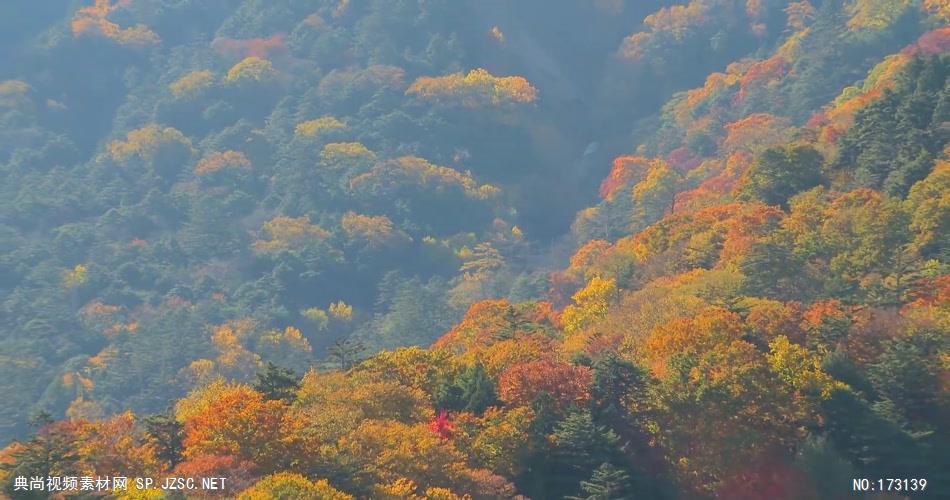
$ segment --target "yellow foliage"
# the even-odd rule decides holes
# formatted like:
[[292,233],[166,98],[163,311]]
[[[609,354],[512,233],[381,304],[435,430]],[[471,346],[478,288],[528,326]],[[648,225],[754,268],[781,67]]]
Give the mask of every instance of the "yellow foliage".
[[95,420],[99,419],[103,416],[103,412],[101,406],[94,402],[85,400],[80,396],[71,402],[65,413],[67,418],[71,420]]
[[408,237],[394,228],[391,220],[384,215],[376,216],[363,215],[352,212],[346,212],[341,219],[341,227],[348,238],[364,240],[375,247],[407,241]]
[[950,232],[950,161],[939,159],[930,174],[924,179],[914,184],[910,191],[906,203],[912,215],[910,227],[914,233],[913,247],[918,250],[938,252],[947,248],[947,236]]
[[352,307],[341,300],[335,303],[331,303],[328,308],[329,315],[335,319],[346,321],[352,319],[353,311]]
[[258,83],[265,82],[275,76],[275,71],[272,64],[269,60],[255,56],[250,56],[235,64],[227,73],[224,79],[226,83],[233,84],[247,82],[254,82]]
[[272,330],[261,336],[260,341],[263,348],[268,348],[273,350],[286,351],[297,353],[301,352],[310,353],[312,350],[308,340],[304,338],[299,329],[288,326],[283,331],[277,330]]
[[345,124],[336,118],[328,115],[320,118],[299,123],[295,128],[295,134],[298,136],[311,137],[321,132],[331,130],[336,130],[345,128]]
[[251,169],[251,164],[247,157],[242,152],[230,150],[222,152],[215,152],[210,154],[198,162],[194,169],[194,173],[199,176],[208,175],[219,171],[231,169]]
[[394,481],[384,484],[375,484],[373,490],[373,498],[381,500],[422,500],[425,498],[416,494],[416,486],[411,480],[401,477]]
[[819,396],[823,398],[829,397],[833,390],[844,387],[842,383],[837,381],[821,369],[821,363],[820,359],[801,346],[790,342],[787,337],[783,335],[777,337],[769,344],[770,352],[767,356],[770,368],[774,372],[789,386],[807,395]]
[[617,297],[617,288],[615,280],[611,278],[605,279],[594,276],[585,287],[575,293],[572,297],[575,303],[566,307],[562,315],[565,332],[570,333],[582,329],[595,320],[606,316],[609,306]]
[[319,332],[326,329],[328,325],[328,315],[324,310],[316,307],[311,307],[301,311],[300,314],[314,325]]
[[79,264],[73,268],[65,272],[63,276],[63,286],[68,289],[75,288],[84,284],[87,280],[87,269],[85,265]]
[[317,500],[351,500],[355,498],[334,488],[324,479],[312,481],[300,474],[288,472],[280,472],[264,477],[251,487],[242,492],[237,498],[241,500],[261,500],[284,499]]
[[117,42],[123,45],[142,47],[159,44],[161,40],[155,33],[145,26],[140,24],[124,29],[120,28],[117,24],[107,19],[107,16],[118,7],[111,5],[111,0],[95,0],[94,5],[82,7],[76,11],[71,23],[72,31],[75,37],[88,36],[94,36],[103,37]]
[[421,99],[473,108],[487,106],[504,106],[521,103],[531,103],[537,99],[537,90],[524,78],[519,76],[497,77],[482,68],[472,69],[468,74],[458,73],[437,77],[422,77],[416,80],[405,93],[418,95]]
[[263,224],[262,231],[265,237],[254,242],[252,247],[258,252],[275,252],[280,250],[296,248],[315,241],[325,240],[331,234],[318,225],[311,224],[308,217],[295,218],[284,216],[278,216]]
[[246,322],[231,322],[214,328],[212,336],[212,342],[219,354],[216,360],[216,364],[233,378],[246,379],[253,376],[261,362],[260,357],[256,354],[246,349],[241,341],[250,335],[251,324]]
[[928,12],[943,19],[945,21],[950,21],[950,0],[924,0],[923,5],[924,9]]
[[376,161],[376,154],[358,142],[347,142],[345,143],[328,143],[322,150],[320,154],[321,164],[332,168],[353,167],[362,169],[367,167]]
[[504,34],[501,29],[497,26],[493,26],[489,31],[490,36],[498,42],[501,43],[505,43],[505,38]]
[[848,22],[848,26],[853,30],[862,29],[871,29],[880,30],[888,27],[894,22],[910,7],[914,4],[914,0],[852,0],[847,9],[851,17]]
[[189,73],[169,85],[169,89],[175,98],[196,98],[200,93],[214,84],[214,74],[208,70],[202,70]]
[[183,423],[187,420],[205,411],[218,396],[228,389],[233,388],[240,385],[232,382],[227,382],[222,378],[216,378],[207,384],[192,390],[184,397],[178,400],[175,405],[175,416],[176,420]]
[[125,141],[114,141],[108,146],[108,150],[114,161],[121,163],[127,162],[136,156],[145,161],[153,161],[164,149],[173,147],[180,148],[190,153],[192,149],[192,142],[179,131],[171,127],[163,128],[156,124],[152,124],[129,132]]
[[479,199],[494,196],[500,191],[493,186],[485,185],[480,187],[469,172],[460,172],[451,168],[433,164],[422,158],[411,156],[406,156],[378,163],[369,171],[359,175],[350,180],[351,189],[360,189],[366,186],[377,192],[393,191],[404,186],[416,186],[427,189],[442,191],[449,187],[454,187],[462,189],[468,197]]

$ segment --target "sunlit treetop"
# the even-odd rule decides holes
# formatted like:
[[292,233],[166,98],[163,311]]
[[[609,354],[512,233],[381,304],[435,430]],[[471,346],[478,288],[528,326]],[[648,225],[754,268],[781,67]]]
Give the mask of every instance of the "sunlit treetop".
[[135,157],[148,161],[154,160],[167,149],[175,149],[186,150],[190,153],[192,149],[192,142],[177,129],[170,127],[165,127],[155,124],[151,124],[142,128],[130,131],[125,141],[117,140],[109,144],[108,151],[114,161],[124,163]]
[[229,84],[250,83],[260,83],[269,81],[275,77],[276,72],[272,64],[269,60],[255,56],[249,56],[232,66],[225,76],[224,81]]
[[341,143],[330,143],[325,145],[320,154],[320,162],[322,166],[333,168],[343,168],[359,170],[363,170],[369,167],[376,161],[377,157],[375,153],[367,148],[362,143],[356,142],[343,142]]
[[341,227],[349,239],[364,241],[374,247],[392,245],[407,241],[408,237],[404,233],[394,228],[392,221],[385,215],[372,216],[359,214],[352,212],[346,212],[341,219]]
[[846,8],[851,17],[848,22],[848,26],[853,30],[868,29],[882,29],[886,28],[899,19],[915,2],[911,0],[853,0]]
[[651,160],[647,158],[638,156],[621,156],[614,159],[612,163],[612,167],[608,177],[603,180],[600,186],[599,191],[601,198],[609,200],[613,198],[616,193],[624,187],[639,180],[648,171]]
[[630,60],[640,60],[654,45],[671,40],[677,42],[683,42],[690,33],[700,26],[710,24],[719,13],[735,12],[740,8],[751,22],[749,27],[757,34],[762,34],[766,26],[759,21],[765,10],[765,5],[760,0],[693,0],[683,5],[674,5],[662,8],[646,17],[643,21],[648,30],[633,33],[624,39],[618,51],[619,55]]
[[222,152],[215,152],[208,155],[198,162],[194,169],[194,174],[200,176],[212,174],[220,171],[232,169],[251,169],[251,163],[243,153],[238,151],[229,150]]
[[333,116],[328,115],[319,118],[302,122],[296,125],[295,132],[296,136],[311,137],[325,131],[338,130],[345,128],[345,124]]
[[169,89],[175,98],[193,98],[198,96],[205,90],[214,85],[215,76],[210,70],[200,70],[191,72],[183,76],[169,85]]
[[518,76],[499,77],[492,75],[486,70],[478,68],[466,74],[458,73],[437,77],[421,77],[410,86],[406,93],[417,96],[422,99],[449,105],[454,105],[472,108],[495,106],[505,106],[535,102],[539,93],[525,78]]
[[89,36],[96,37],[103,37],[114,41],[122,45],[141,47],[156,45],[161,42],[160,37],[144,25],[140,24],[124,29],[107,18],[109,14],[116,10],[121,4],[112,5],[110,0],[96,0],[93,5],[79,8],[74,15],[71,25],[74,36],[79,37]]
[[269,252],[300,247],[312,242],[324,240],[330,236],[329,232],[319,226],[311,223],[307,217],[299,217],[277,216],[265,223],[262,228],[262,238],[254,242],[254,249],[260,252]]
[[468,196],[472,198],[481,199],[495,195],[497,191],[493,189],[483,189],[468,172],[463,173],[453,169],[433,164],[424,159],[412,156],[406,156],[381,162],[374,166],[370,171],[353,178],[350,182],[350,187],[355,190],[367,189],[376,193],[393,193],[404,187],[414,187],[434,190],[440,192],[453,188],[460,189]]

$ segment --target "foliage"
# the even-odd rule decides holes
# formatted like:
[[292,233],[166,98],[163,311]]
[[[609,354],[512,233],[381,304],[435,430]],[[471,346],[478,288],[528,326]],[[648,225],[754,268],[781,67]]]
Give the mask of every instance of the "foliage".
[[525,78],[518,76],[496,77],[483,68],[472,69],[468,74],[456,73],[439,77],[420,77],[406,90],[407,94],[417,95],[422,99],[450,105],[457,105],[473,108],[489,106],[508,106],[521,103],[530,103],[536,100],[538,92]]

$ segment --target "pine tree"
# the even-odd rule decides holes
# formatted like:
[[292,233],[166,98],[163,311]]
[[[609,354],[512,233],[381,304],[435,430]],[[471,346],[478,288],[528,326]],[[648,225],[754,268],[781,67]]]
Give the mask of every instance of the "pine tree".
[[266,368],[257,374],[257,379],[254,385],[255,390],[262,393],[266,399],[273,400],[283,400],[289,402],[295,400],[297,390],[300,386],[299,382],[299,378],[293,370],[280,367],[271,362],[268,362]]
[[608,463],[602,463],[593,473],[589,481],[581,481],[580,488],[583,493],[581,496],[570,496],[565,498],[571,500],[621,500],[631,498],[631,491],[630,476],[624,471]]
[[461,375],[459,379],[459,385],[461,389],[461,400],[464,404],[463,410],[477,414],[481,414],[490,406],[497,403],[497,399],[494,382],[489,377],[480,361],[476,361],[473,365],[466,369]]
[[175,419],[174,414],[170,411],[165,413],[157,414],[146,417],[144,421],[147,433],[157,448],[156,455],[160,459],[168,462],[170,467],[173,468],[182,460],[182,453],[184,449],[182,442],[183,438],[183,425]]

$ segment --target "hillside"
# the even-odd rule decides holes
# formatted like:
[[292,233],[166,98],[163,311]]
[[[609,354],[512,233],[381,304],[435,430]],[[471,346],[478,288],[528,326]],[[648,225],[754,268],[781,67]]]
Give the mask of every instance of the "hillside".
[[[0,117],[0,390],[0,483],[16,499],[15,477],[87,475],[228,477],[228,496],[251,498],[841,498],[852,495],[852,477],[925,479],[928,494],[947,490],[950,334],[950,6],[940,0],[758,0],[626,1],[132,0],[49,3],[13,0],[0,9]],[[162,497],[160,492],[129,492],[117,497]]]

